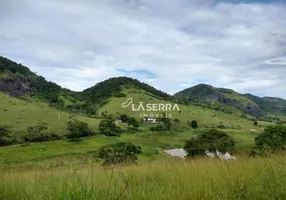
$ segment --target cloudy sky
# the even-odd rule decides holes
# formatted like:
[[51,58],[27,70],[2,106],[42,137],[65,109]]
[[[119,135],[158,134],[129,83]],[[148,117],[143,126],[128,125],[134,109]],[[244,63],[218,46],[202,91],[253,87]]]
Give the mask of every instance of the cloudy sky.
[[230,88],[243,93],[249,92],[259,96],[275,96],[286,98],[286,0],[264,0],[223,1],[213,0],[50,0],[0,0],[0,55],[4,56],[28,66],[31,70],[51,81],[70,89],[80,91],[108,78],[118,76],[130,76],[171,94],[199,83],[205,83],[220,87]]

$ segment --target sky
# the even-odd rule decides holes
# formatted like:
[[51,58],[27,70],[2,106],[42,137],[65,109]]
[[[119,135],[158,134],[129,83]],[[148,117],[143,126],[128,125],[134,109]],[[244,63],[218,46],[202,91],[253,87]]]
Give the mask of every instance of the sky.
[[250,93],[260,96],[273,96],[286,98],[286,0],[237,0],[233,1],[223,0],[98,0],[26,0],[16,1],[0,0],[0,55],[21,63],[48,80],[75,91],[81,91],[111,77],[124,76],[135,78],[171,94],[200,83],[209,84],[218,87],[230,88],[241,93]]

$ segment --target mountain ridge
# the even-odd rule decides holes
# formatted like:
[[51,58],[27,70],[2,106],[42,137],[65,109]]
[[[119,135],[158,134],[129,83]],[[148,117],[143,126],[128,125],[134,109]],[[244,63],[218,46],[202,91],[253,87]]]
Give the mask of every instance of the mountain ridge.
[[[84,109],[89,110],[89,113],[94,113],[94,107],[98,107],[96,109],[105,104],[108,99],[112,97],[123,97],[126,95],[122,91],[127,88],[141,89],[163,100],[174,101],[179,101],[185,103],[191,103],[195,102],[204,103],[218,103],[224,105],[231,106],[255,117],[260,117],[270,113],[276,113],[286,115],[286,100],[278,97],[259,97],[249,93],[245,94],[241,94],[231,89],[223,88],[219,88],[206,84],[199,84],[189,88],[187,88],[172,95],[157,89],[152,86],[129,77],[113,77],[98,83],[93,86],[86,89],[81,92],[77,92],[64,88],[63,88],[55,83],[48,81],[43,77],[36,74],[30,71],[29,68],[8,59],[0,56],[0,91],[1,91],[15,97],[20,98],[26,94],[38,97],[52,104],[58,105],[61,104],[61,107],[67,107],[71,109],[76,109],[80,110]],[[69,101],[68,106],[63,106],[64,102],[61,101]]]

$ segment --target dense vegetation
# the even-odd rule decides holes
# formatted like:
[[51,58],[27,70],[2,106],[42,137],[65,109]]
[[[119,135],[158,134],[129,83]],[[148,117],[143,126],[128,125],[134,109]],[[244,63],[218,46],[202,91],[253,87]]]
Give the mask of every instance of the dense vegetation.
[[270,126],[266,127],[264,131],[258,135],[255,139],[255,145],[253,149],[252,150],[251,155],[264,155],[281,151],[284,151],[286,148],[286,127],[284,126],[279,125],[277,126]]
[[223,153],[225,153],[228,151],[234,150],[235,144],[235,142],[232,137],[221,131],[214,129],[212,129],[201,133],[196,137],[190,139],[190,140],[186,141],[184,148],[187,153],[187,157],[192,157],[200,155],[205,155],[206,150],[207,151],[214,152],[219,151]]
[[137,154],[138,154],[142,153],[141,148],[140,146],[136,146],[133,144],[129,142],[120,142],[118,143],[117,143],[101,147],[97,153],[96,158],[103,160],[103,165],[109,165],[128,164],[135,164],[138,159]]
[[105,81],[99,83],[94,86],[83,91],[82,94],[84,98],[88,98],[91,102],[96,103],[100,102],[102,103],[107,99],[113,96],[118,97],[122,97],[126,96],[120,91],[124,88],[134,88],[141,89],[145,91],[163,99],[168,100],[172,99],[170,95],[154,88],[154,87],[150,86],[147,84],[139,82],[138,80],[126,77],[119,77],[115,78],[111,78]]

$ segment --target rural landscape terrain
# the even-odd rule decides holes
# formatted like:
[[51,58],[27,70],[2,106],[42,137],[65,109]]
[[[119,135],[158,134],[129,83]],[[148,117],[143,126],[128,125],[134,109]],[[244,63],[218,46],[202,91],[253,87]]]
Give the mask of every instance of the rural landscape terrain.
[[[80,92],[75,92],[64,88],[32,72],[29,68],[4,57],[0,58],[0,200],[33,199],[235,199],[286,199],[286,160],[284,150],[286,146],[286,100],[273,97],[260,97],[250,94],[241,94],[230,89],[214,87],[210,85],[200,84],[170,95],[138,80],[127,77],[117,77],[108,79]],[[182,148],[186,153],[185,159],[169,155],[165,150]],[[227,160],[217,155],[207,156],[206,151],[213,153],[217,151],[224,153],[229,152],[236,160]],[[133,103],[125,106],[124,102]],[[140,109],[140,104],[146,107]]]

